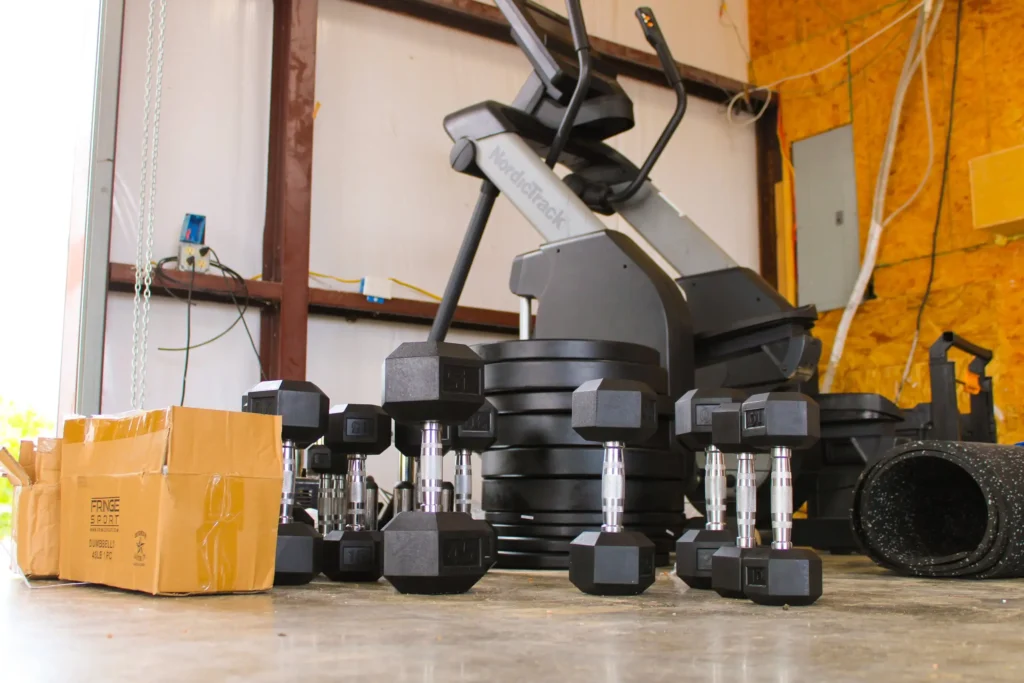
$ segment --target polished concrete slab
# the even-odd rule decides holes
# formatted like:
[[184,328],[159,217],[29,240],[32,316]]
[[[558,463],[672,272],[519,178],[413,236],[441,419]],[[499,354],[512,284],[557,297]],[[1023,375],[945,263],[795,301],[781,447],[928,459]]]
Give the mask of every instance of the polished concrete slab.
[[42,583],[31,589],[18,579],[0,580],[0,681],[325,681],[345,678],[384,681],[703,681],[1024,681],[1024,581],[971,582],[906,579],[888,574],[861,557],[825,558],[825,596],[810,608],[765,608],[689,589],[666,571],[643,597],[597,598],[577,593],[563,573],[491,572],[470,594],[440,598],[400,596],[383,581],[374,586],[323,583],[247,596],[156,598],[96,587]]

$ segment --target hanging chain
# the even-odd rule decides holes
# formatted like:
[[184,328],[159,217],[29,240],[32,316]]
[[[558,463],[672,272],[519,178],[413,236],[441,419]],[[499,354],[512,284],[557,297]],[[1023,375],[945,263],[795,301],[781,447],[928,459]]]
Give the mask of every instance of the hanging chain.
[[155,98],[153,106],[153,141],[150,153],[150,188],[147,225],[146,226],[146,249],[144,265],[145,270],[143,296],[143,305],[141,327],[141,340],[139,390],[139,409],[143,408],[145,395],[145,374],[148,346],[148,331],[153,273],[153,259],[154,225],[157,188],[157,177],[162,87],[164,61],[166,20],[166,0],[160,0],[156,71]]
[[142,133],[140,183],[137,230],[137,251],[136,255],[133,312],[133,329],[131,378],[132,382],[131,409],[141,409],[142,403],[139,388],[140,375],[142,371],[139,364],[141,322],[141,297],[144,279],[144,270],[148,271],[144,245],[146,201],[148,185],[149,153],[148,145],[149,141],[150,98],[152,87],[153,42],[154,34],[155,0],[150,0],[147,37],[147,54]]

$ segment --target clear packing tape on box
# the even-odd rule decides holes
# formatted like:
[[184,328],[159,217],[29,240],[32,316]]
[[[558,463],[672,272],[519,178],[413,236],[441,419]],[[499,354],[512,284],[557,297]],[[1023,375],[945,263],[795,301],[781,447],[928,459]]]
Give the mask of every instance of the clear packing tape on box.
[[91,582],[155,594],[184,594],[263,591],[272,587],[282,474],[280,417],[234,412],[175,407],[162,410],[72,419],[65,422],[61,488],[60,579]]

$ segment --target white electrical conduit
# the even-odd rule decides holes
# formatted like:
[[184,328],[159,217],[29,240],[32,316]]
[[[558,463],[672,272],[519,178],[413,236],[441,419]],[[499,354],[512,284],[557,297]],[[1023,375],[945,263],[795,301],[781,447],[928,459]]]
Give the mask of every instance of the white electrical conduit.
[[[822,393],[830,391],[844,350],[849,330],[863,297],[875,267],[882,233],[887,225],[918,198],[929,178],[934,157],[934,139],[927,79],[927,65],[926,52],[937,28],[945,0],[939,0],[933,8],[930,1],[918,6],[921,10],[908,50],[895,95],[883,152],[883,158],[876,181],[870,228],[863,263],[850,298],[838,327],[829,362],[821,388]],[[912,195],[889,216],[885,218],[885,202],[901,117],[906,93],[917,69],[920,68],[925,109],[925,122],[929,145],[928,161],[923,178]],[[932,22],[924,28],[930,16]]]

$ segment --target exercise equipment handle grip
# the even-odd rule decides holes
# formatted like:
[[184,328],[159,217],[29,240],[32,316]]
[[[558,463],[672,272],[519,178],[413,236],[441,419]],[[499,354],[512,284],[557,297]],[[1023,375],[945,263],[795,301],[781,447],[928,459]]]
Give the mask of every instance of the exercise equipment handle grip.
[[682,81],[677,65],[653,12],[649,7],[639,7],[635,13],[647,41],[655,50],[658,56],[669,83],[673,88]]
[[566,0],[566,11],[569,24],[572,35],[574,46],[577,52],[583,49],[589,49],[590,45],[585,24],[584,17],[580,3],[580,0]]

